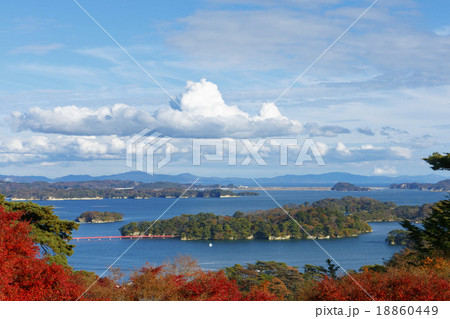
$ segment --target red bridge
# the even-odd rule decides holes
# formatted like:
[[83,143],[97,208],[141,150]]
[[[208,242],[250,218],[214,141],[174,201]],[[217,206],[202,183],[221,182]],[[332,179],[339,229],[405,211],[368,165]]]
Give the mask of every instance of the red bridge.
[[110,239],[108,240],[115,239],[132,239],[149,238],[147,239],[156,238],[163,238],[161,239],[170,238],[175,238],[180,236],[168,235],[141,235],[143,236],[137,235],[130,235],[128,236],[100,236],[80,237],[73,237],[72,240],[77,240],[75,241],[84,240],[95,240]]

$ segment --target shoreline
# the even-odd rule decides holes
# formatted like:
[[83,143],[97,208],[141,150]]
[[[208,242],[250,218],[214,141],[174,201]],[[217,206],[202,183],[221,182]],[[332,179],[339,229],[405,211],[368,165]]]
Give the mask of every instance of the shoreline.
[[[204,197],[188,196],[177,197],[173,196],[159,197],[149,197],[145,198],[139,197],[134,198],[120,197],[103,198],[99,197],[68,198],[57,198],[51,197],[47,199],[31,198],[6,198],[7,200],[12,201],[51,201],[88,200],[107,200],[112,199],[142,200],[155,198],[168,199],[178,198],[182,199],[191,198],[204,198],[202,199],[218,198],[216,199],[225,198],[254,197],[249,195],[245,196],[245,195],[240,196],[238,195],[223,195],[219,197]],[[286,187],[270,186],[264,187],[263,185],[264,190],[269,191],[332,191],[330,187]],[[261,187],[250,187],[243,189],[229,189],[235,191],[262,191]],[[426,190],[417,190],[401,189],[401,191],[428,192],[446,192],[448,191]],[[372,191],[387,190],[398,190],[396,189],[391,189],[388,187],[369,187]],[[342,192],[348,193],[361,192],[370,193],[370,191],[339,191]]]
[[141,200],[157,198],[166,199],[171,199],[178,198],[182,199],[195,198],[201,198],[205,199],[214,198],[220,199],[221,198],[229,198],[248,197],[252,197],[250,196],[239,196],[223,195],[225,196],[215,197],[193,197],[195,196],[189,197],[184,196],[180,197],[171,196],[163,197],[152,197],[144,198],[140,197],[134,198],[121,197],[107,198],[94,197],[90,198],[50,198],[46,199],[30,198],[6,198],[7,200],[20,202],[18,201],[64,201],[75,200],[73,201],[80,200],[112,200],[116,199],[137,200]]

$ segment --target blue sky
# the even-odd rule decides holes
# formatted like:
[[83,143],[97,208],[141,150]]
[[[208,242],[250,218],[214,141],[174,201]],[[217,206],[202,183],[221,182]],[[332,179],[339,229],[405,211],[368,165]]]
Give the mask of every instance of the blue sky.
[[[449,152],[450,108],[450,3],[446,1],[379,0],[281,99],[276,98],[374,1],[306,0],[273,0],[137,1],[78,1],[81,5],[114,37],[173,98],[175,102],[141,69],[72,1],[3,1],[0,5],[0,40],[2,44],[0,67],[0,107],[3,124],[0,128],[0,174],[59,176],[69,174],[110,174],[131,170],[125,164],[125,143],[130,136],[147,127],[171,138],[172,161],[158,173],[174,174],[188,172],[204,176],[245,176],[252,177],[341,171],[367,175],[419,175],[431,172],[421,158],[435,151]],[[295,167],[295,146],[288,166],[280,166],[276,148],[267,144],[261,150],[268,165],[228,166],[227,159],[192,167],[192,138],[217,138],[238,141],[238,154],[245,159],[245,149],[239,148],[239,140],[248,138],[255,142],[261,138],[313,138],[327,164],[322,167],[311,161]]]

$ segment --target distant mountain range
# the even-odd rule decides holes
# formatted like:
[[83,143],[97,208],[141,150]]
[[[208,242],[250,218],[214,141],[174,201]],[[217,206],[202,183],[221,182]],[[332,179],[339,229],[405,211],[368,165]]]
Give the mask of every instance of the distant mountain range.
[[[365,186],[374,186],[385,187],[392,184],[407,183],[436,183],[447,178],[444,176],[432,174],[428,175],[412,176],[407,175],[395,177],[385,176],[367,176],[338,172],[331,172],[333,173],[298,175],[287,175],[268,178],[255,178],[261,185],[278,187],[313,186],[332,186],[339,182],[345,182]],[[226,185],[231,184],[238,185],[255,186],[255,182],[250,178],[231,177],[227,178],[213,177],[200,177],[188,173],[175,175],[167,175],[161,174],[149,175],[143,172],[135,171],[131,171],[126,173],[99,176],[81,175],[69,175],[53,179],[41,176],[24,176],[0,175],[0,180],[6,181],[27,183],[39,181],[52,182],[76,182],[98,180],[109,180],[132,181],[149,183],[161,181],[178,183],[183,184],[188,184],[193,182],[199,177],[198,184],[210,185],[215,184]]]

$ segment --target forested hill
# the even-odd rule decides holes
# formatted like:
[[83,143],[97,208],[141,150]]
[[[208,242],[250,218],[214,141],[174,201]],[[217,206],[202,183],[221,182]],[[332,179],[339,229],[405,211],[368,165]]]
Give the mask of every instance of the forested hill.
[[[263,211],[259,211],[248,213],[237,212],[232,216],[223,216],[210,213],[201,213],[194,215],[182,215],[166,220],[160,220],[153,224],[153,221],[133,222],[123,226],[120,230],[122,235],[174,235],[186,240],[239,239],[294,239],[317,238],[333,238],[353,236],[372,230],[367,221],[391,221],[407,219],[412,220],[419,220],[429,213],[431,205],[413,206],[399,206],[390,202],[382,202],[366,197],[359,198],[351,197],[345,197],[341,199],[324,199],[311,204],[291,205],[285,205],[284,209],[296,220],[293,220],[280,208]],[[309,233],[309,237],[297,224],[298,223]]]
[[340,182],[336,184],[330,189],[333,191],[370,191],[370,188],[366,187],[360,187],[350,183],[342,182]]
[[319,207],[334,212],[342,212],[347,215],[354,215],[358,216],[365,221],[401,221],[405,219],[413,221],[419,221],[430,214],[432,204],[424,204],[420,206],[401,205],[399,206],[392,202],[383,202],[367,197],[356,198],[356,197],[347,196],[339,199],[329,198],[317,201],[311,204],[314,207]]
[[416,190],[420,190],[441,191],[450,191],[450,179],[446,179],[436,183],[409,183],[395,184],[391,184],[389,188],[392,189],[401,189]]
[[223,216],[210,213],[200,213],[196,215],[182,215],[166,220],[160,220],[151,227],[154,222],[148,221],[138,223],[134,222],[127,224],[120,229],[122,235],[168,235],[180,236],[183,240],[218,240],[223,239],[228,240],[235,239],[295,239],[318,238],[332,238],[354,236],[363,232],[371,232],[371,227],[365,222],[361,221],[358,216],[346,216],[341,213],[331,213],[321,209],[309,206],[305,207],[287,208],[292,217],[306,229],[310,236],[303,232],[297,224],[285,213],[280,208],[253,214],[245,214],[237,211],[233,216]]
[[259,193],[248,192],[236,193],[230,190],[224,189],[217,189],[218,185],[203,186],[199,185],[183,193],[190,185],[167,182],[144,183],[129,181],[120,181],[113,180],[109,181],[64,182],[49,183],[45,182],[22,183],[8,182],[0,181],[0,194],[4,194],[6,198],[14,199],[37,200],[66,199],[82,199],[116,198],[139,199],[157,197],[179,197],[182,195],[185,197],[222,197],[245,196],[255,196]]

